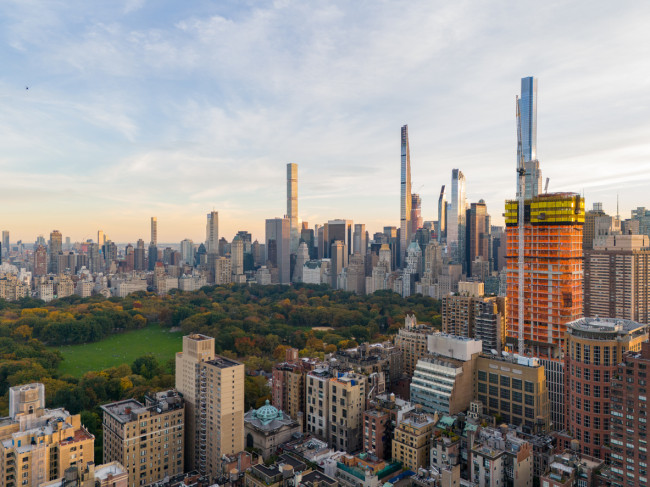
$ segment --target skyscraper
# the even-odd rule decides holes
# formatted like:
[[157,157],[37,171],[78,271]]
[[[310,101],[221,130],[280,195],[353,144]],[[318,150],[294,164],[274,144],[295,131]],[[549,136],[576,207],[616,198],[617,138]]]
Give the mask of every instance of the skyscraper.
[[145,260],[145,249],[144,242],[142,239],[138,239],[136,247],[134,251],[134,266],[135,270],[144,270],[148,267]]
[[367,250],[367,238],[366,233],[365,224],[354,224],[353,245],[352,254],[359,254],[365,257]]
[[278,269],[278,282],[281,284],[290,284],[290,223],[288,218],[275,218],[266,220],[266,238],[267,260],[271,261],[272,265]]
[[290,223],[290,253],[296,253],[298,247],[300,236],[300,231],[298,227],[298,166],[294,163],[289,163],[287,166],[287,213]]
[[184,239],[180,244],[181,258],[185,264],[194,265],[194,245],[192,239]]
[[442,185],[439,198],[438,205],[438,219],[437,236],[438,244],[446,240],[447,226],[447,206],[445,190],[445,185]]
[[50,261],[49,262],[49,271],[55,274],[59,272],[58,265],[58,256],[61,251],[62,253],[62,234],[57,230],[53,230],[50,235],[49,254]]
[[236,235],[233,240],[231,244],[231,271],[233,275],[239,276],[244,274],[244,243],[242,239],[239,235]]
[[218,221],[218,212],[213,211],[207,215],[206,236],[206,249],[208,254],[218,254],[219,250],[219,244]]
[[542,189],[542,175],[537,158],[536,148],[537,140],[537,79],[532,77],[521,78],[521,96],[519,100],[519,107],[521,119],[521,154],[518,149],[517,158],[518,162],[523,153],[525,172],[525,198],[529,199],[537,196]]
[[7,230],[3,230],[2,233],[2,248],[5,254],[8,255],[10,251],[10,232]]
[[400,195],[400,253],[399,266],[404,265],[406,252],[410,240],[411,222],[411,207],[412,203],[411,186],[410,154],[408,134],[408,124],[401,127],[401,172]]
[[478,258],[489,263],[491,259],[490,248],[490,243],[491,220],[486,207],[484,200],[481,199],[478,203],[472,203],[470,208],[466,213],[466,256],[468,275],[472,275],[472,264]]
[[215,354],[214,339],[205,335],[193,334],[183,337],[183,351],[176,354],[176,389],[182,394],[185,401],[186,465],[187,470],[196,469],[202,474],[215,477],[221,474],[221,461],[224,455],[231,455],[244,450],[244,365]]
[[465,223],[467,203],[466,198],[466,191],[465,187],[466,183],[464,174],[458,169],[452,169],[452,187],[451,200],[447,217],[447,236],[448,254],[454,263],[462,264],[464,260],[465,236]]
[[411,217],[411,235],[415,234],[418,229],[422,228],[423,224],[421,213],[421,198],[419,194],[412,194]]
[[98,237],[97,242],[100,247],[106,243],[106,238],[104,233],[102,230],[98,230]]
[[157,224],[157,218],[155,217],[151,217],[151,242],[150,240],[151,245],[156,246],[157,246],[158,241]]

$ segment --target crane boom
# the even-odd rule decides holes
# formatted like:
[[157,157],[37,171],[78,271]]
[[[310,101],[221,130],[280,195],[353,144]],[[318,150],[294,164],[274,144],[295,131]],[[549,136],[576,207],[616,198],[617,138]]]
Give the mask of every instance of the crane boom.
[[519,101],[518,95],[516,98],[516,117],[517,121],[518,153],[517,169],[518,179],[517,189],[518,203],[518,353],[523,356],[524,350],[524,252],[524,220],[525,214],[524,210],[525,198],[525,168],[522,144],[522,136],[521,117]]

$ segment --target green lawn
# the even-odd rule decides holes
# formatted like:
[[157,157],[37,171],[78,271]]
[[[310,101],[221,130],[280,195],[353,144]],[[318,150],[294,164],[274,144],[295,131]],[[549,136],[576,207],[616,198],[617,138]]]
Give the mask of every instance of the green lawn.
[[87,344],[52,347],[62,353],[63,359],[59,367],[59,372],[79,377],[88,371],[98,371],[125,363],[130,364],[140,356],[151,353],[162,363],[174,357],[174,353],[182,351],[182,332],[171,332],[156,325],[150,325],[145,328],[111,336],[101,341]]

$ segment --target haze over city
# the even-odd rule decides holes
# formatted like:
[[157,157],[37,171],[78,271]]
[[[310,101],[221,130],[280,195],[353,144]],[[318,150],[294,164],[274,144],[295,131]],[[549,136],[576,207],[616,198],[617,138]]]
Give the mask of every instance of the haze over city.
[[265,219],[285,214],[285,164],[299,163],[300,217],[311,224],[341,217],[364,223],[371,232],[399,222],[399,126],[409,124],[413,190],[422,196],[424,220],[436,220],[439,186],[450,183],[451,168],[460,168],[467,177],[468,201],[484,198],[496,224],[501,224],[505,199],[515,196],[516,135],[514,101],[522,76],[539,78],[538,156],[552,191],[584,191],[588,205],[598,200],[613,214],[620,193],[620,215],[628,217],[630,209],[643,205],[650,172],[649,64],[639,61],[650,56],[649,3],[641,2],[506,3],[438,2],[330,2],[318,5],[295,2],[106,2],[18,2],[0,5],[1,32],[0,57],[7,68],[0,79],[0,163],[2,168],[3,228],[11,229],[12,239],[29,241],[56,228],[75,241],[94,237],[100,227],[118,243],[147,237],[149,216],[158,215],[160,242],[203,239],[206,213],[213,209],[221,212],[220,233],[229,239],[242,228],[263,239]]

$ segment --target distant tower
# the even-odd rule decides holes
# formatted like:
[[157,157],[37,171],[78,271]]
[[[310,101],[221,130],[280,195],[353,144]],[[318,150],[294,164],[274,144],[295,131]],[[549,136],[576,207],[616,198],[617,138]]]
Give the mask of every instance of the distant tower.
[[407,248],[410,241],[411,223],[411,207],[412,203],[411,186],[410,153],[408,134],[408,126],[404,125],[401,129],[401,172],[400,195],[400,254],[399,265],[403,266],[405,262],[405,257]]
[[5,254],[8,255],[10,250],[10,233],[8,230],[4,230],[3,232],[2,230],[2,248]]
[[208,254],[218,254],[219,250],[219,243],[218,220],[218,212],[213,211],[207,215],[206,236],[206,249]]
[[58,265],[58,256],[62,251],[62,234],[57,230],[53,230],[50,235],[49,254],[50,259],[49,266],[49,272],[56,274],[59,272]]
[[446,229],[447,207],[445,191],[445,185],[442,185],[439,198],[438,205],[438,218],[437,239],[439,243],[446,239]]
[[290,223],[290,253],[296,253],[300,238],[300,231],[298,227],[298,166],[294,163],[289,163],[287,166],[287,213]]
[[290,224],[288,218],[275,218],[266,220],[266,241],[267,261],[270,261],[272,265],[278,269],[278,282],[281,284],[290,284]]
[[519,108],[521,120],[521,143],[518,143],[517,161],[518,163],[522,155],[525,169],[525,199],[529,199],[538,195],[542,189],[542,175],[537,158],[537,89],[538,83],[536,78],[532,77],[521,78],[521,96],[519,100]]
[[156,246],[157,246],[158,241],[157,226],[157,218],[155,217],[151,217],[151,245]]
[[411,225],[411,235],[415,234],[418,229],[422,228],[423,224],[421,213],[421,198],[419,194],[412,194]]
[[452,169],[452,181],[451,200],[449,208],[447,224],[447,238],[448,252],[453,262],[458,264],[463,263],[464,259],[465,221],[466,211],[467,205],[465,187],[466,183],[464,174],[458,169]]

